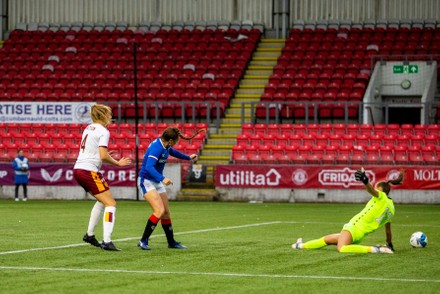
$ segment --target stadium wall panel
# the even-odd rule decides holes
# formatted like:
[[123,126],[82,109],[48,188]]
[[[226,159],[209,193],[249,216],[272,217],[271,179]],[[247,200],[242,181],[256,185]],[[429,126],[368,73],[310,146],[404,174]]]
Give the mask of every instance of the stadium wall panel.
[[[273,1],[263,0],[122,0],[8,0],[8,24],[10,31],[19,23],[44,22],[54,23],[71,22],[96,22],[127,21],[134,27],[142,21],[159,21],[170,25],[173,21],[248,20],[264,24],[267,29],[273,28]],[[436,0],[290,0],[289,23],[293,23],[294,20],[350,20],[354,22],[360,22],[371,19],[440,19],[440,1]]]
[[[220,196],[219,201],[247,201],[259,203],[260,202],[271,202],[326,203],[366,203],[371,197],[365,191],[353,190],[327,189],[257,189],[235,188],[216,188]],[[440,204],[440,197],[437,190],[393,190],[390,195],[396,204]]]

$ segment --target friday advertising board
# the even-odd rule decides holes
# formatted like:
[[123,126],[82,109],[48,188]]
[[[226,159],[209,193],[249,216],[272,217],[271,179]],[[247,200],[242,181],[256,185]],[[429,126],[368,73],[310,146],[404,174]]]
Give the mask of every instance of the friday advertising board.
[[[309,188],[336,189],[341,189],[364,188],[363,184],[355,180],[355,176],[356,168],[343,166],[311,166],[277,165],[279,166],[251,165],[244,166],[236,165],[220,165],[216,167],[216,187],[239,188],[286,188],[305,189]],[[434,167],[414,167],[404,167],[404,182],[395,188],[413,190],[415,189],[428,190],[440,189],[440,168]],[[393,179],[399,175],[400,168],[393,166],[381,166],[373,168],[364,167],[369,178],[372,183]]]

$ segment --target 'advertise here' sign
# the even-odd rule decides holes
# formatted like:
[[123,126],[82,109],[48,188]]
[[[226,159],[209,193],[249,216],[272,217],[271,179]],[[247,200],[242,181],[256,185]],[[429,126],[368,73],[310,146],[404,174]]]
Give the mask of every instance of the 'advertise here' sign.
[[9,123],[78,123],[85,124],[91,122],[90,113],[91,106],[95,103],[79,102],[67,102],[63,103],[51,102],[0,102],[0,122]]

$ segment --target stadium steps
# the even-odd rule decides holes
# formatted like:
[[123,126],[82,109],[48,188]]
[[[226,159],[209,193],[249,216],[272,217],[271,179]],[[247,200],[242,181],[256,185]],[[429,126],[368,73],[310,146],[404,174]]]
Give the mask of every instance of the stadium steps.
[[268,83],[269,79],[269,76],[265,75],[245,75],[243,79],[240,84],[243,85],[261,85],[262,82]]
[[259,101],[261,94],[262,93],[258,93],[256,94],[237,94],[235,95],[233,100],[231,100],[230,106],[236,104],[238,104],[244,102],[255,102]]
[[198,164],[228,164],[230,159],[230,151],[236,143],[236,137],[238,128],[235,128],[235,131],[228,129],[231,133],[211,134],[208,139],[199,157]]
[[282,49],[285,43],[285,39],[262,39],[257,48],[244,75],[234,96],[231,100],[229,108],[225,111],[225,117],[221,123],[233,123],[242,124],[241,120],[243,111],[241,107],[241,103],[250,103],[244,105],[245,124],[251,122],[251,103],[258,103],[271,74],[273,73],[273,68],[277,63],[278,58],[281,54]]
[[[198,163],[203,164],[228,164],[230,160],[231,150],[236,142],[236,135],[240,133],[242,123],[252,123],[251,110],[252,103],[258,103],[275,65],[277,64],[278,57],[281,55],[281,51],[285,43],[285,39],[262,39],[257,48],[243,76],[235,93],[230,102],[229,107],[225,110],[225,115],[220,124],[217,134],[210,134],[199,157]],[[244,109],[240,106],[244,103]]]
[[214,188],[201,186],[201,187],[182,188],[176,197],[176,200],[181,201],[212,201],[218,199],[219,194]]
[[203,155],[203,151],[202,153],[199,158],[200,158],[197,162],[198,164],[209,165],[216,165],[229,164],[230,162],[230,155]]
[[217,144],[210,144],[203,149],[203,155],[208,156],[228,156],[230,155],[230,151],[235,144],[235,142],[231,144],[232,143],[226,144],[218,144],[222,142],[217,142]]
[[[267,72],[270,74],[272,72],[273,66],[267,66],[253,65],[249,65],[248,68],[248,70],[256,71],[260,71]],[[247,71],[246,72],[247,74]]]

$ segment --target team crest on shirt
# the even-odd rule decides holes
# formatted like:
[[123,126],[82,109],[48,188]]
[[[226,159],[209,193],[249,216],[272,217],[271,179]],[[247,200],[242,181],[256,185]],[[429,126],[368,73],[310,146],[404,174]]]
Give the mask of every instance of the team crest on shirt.
[[162,154],[160,160],[159,158],[158,163],[166,163],[167,161],[168,156],[166,154]]

